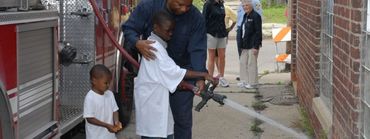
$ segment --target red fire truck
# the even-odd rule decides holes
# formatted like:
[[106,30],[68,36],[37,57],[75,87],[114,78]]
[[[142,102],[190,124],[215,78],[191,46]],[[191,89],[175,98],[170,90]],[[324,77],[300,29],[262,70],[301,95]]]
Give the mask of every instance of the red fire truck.
[[[84,96],[90,88],[89,75],[90,68],[96,64],[103,64],[111,69],[114,78],[110,90],[116,92],[121,114],[124,123],[128,123],[132,102],[132,83],[125,83],[126,76],[120,75],[131,75],[120,68],[121,55],[105,30],[103,24],[108,26],[110,32],[116,40],[120,40],[120,29],[121,19],[124,15],[123,11],[129,11],[137,5],[138,0],[96,0],[98,14],[102,15],[104,22],[99,22],[95,15],[94,10],[88,0],[0,0],[0,139],[51,138],[58,138],[83,121],[82,117]],[[123,83],[124,87],[120,87]]]

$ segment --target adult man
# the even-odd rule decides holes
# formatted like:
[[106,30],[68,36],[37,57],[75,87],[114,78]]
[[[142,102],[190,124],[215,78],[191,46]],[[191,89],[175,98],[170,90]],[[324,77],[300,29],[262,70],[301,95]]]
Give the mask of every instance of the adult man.
[[[206,58],[206,52],[207,48],[206,43],[206,37],[205,22],[201,14],[192,4],[192,0],[142,0],[135,9],[128,20],[123,26],[123,30],[125,35],[125,46],[132,51],[139,51],[145,59],[155,59],[155,56],[152,51],[156,51],[156,49],[150,46],[153,41],[146,40],[152,31],[152,15],[158,11],[164,9],[168,11],[173,17],[176,23],[172,38],[168,43],[169,47],[167,49],[168,54],[175,62],[178,65],[182,68],[205,72]],[[191,139],[192,117],[192,107],[194,94],[187,90],[177,90],[174,94],[170,96],[170,103],[175,123],[174,128],[174,135],[176,139]],[[195,84],[203,90],[205,85],[203,79],[186,80]],[[138,38],[142,35],[142,39]]]

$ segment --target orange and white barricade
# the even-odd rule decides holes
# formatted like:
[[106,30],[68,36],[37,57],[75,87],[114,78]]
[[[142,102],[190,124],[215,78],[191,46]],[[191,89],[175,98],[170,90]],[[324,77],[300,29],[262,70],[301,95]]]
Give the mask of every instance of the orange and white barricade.
[[279,69],[279,64],[277,63],[291,63],[291,56],[290,54],[280,53],[279,52],[278,48],[277,43],[282,42],[292,41],[291,40],[291,27],[274,27],[273,25],[272,30],[272,37],[275,43],[275,48],[276,54],[275,59],[277,71],[277,72],[281,71]]

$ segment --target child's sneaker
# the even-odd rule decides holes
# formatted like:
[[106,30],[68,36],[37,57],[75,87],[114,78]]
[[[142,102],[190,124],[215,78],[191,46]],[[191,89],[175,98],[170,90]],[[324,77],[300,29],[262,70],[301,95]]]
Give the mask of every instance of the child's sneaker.
[[229,83],[228,82],[225,78],[221,77],[219,79],[219,84],[223,87],[229,87]]

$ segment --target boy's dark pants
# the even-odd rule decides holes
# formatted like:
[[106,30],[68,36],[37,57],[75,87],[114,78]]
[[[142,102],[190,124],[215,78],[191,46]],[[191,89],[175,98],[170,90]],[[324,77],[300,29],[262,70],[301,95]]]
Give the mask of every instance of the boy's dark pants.
[[174,128],[174,138],[177,139],[191,139],[192,137],[192,112],[193,100],[194,94],[192,93],[194,92],[181,90],[182,91],[177,90],[176,92],[170,95],[170,104],[172,111],[175,123]]

